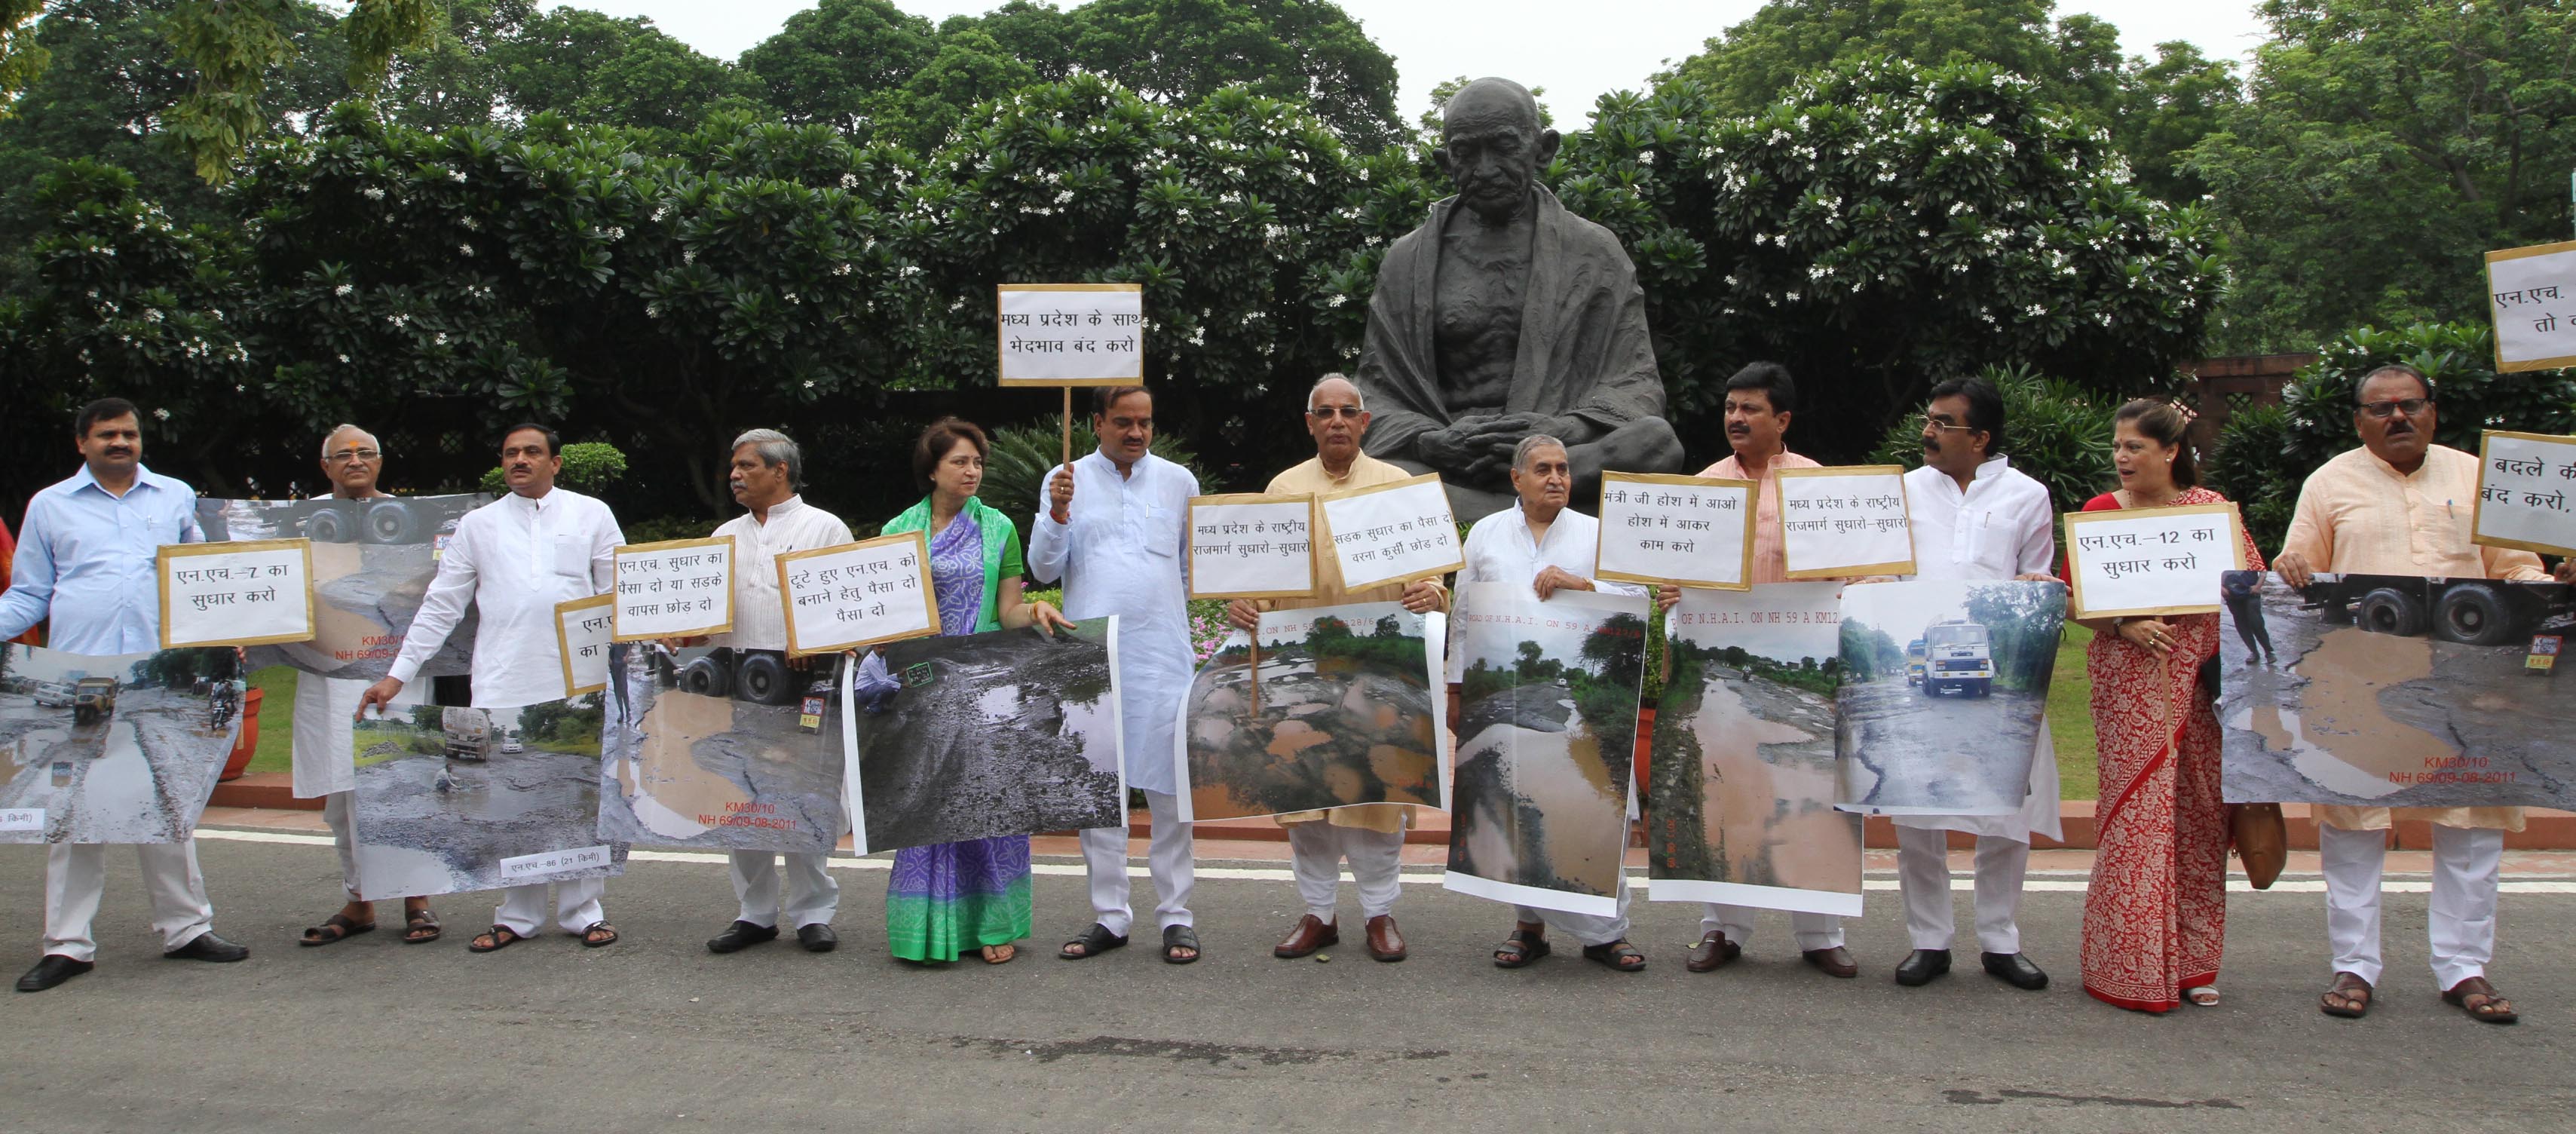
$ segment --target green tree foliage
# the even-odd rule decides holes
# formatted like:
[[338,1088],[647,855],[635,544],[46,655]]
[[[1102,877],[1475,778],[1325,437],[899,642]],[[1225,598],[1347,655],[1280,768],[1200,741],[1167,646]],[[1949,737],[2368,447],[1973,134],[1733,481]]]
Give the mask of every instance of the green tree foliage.
[[767,100],[793,124],[820,123],[853,135],[863,135],[868,118],[889,109],[884,100],[937,57],[937,32],[926,19],[903,11],[889,0],[821,0],[816,5],[788,17],[780,33],[744,52],[741,65],[761,82]]
[[0,0],[0,119],[8,116],[17,97],[29,88],[50,62],[50,52],[39,39],[36,21],[44,12],[45,0]]
[[1882,679],[1892,673],[1902,674],[1907,661],[1905,650],[1888,632],[1848,617],[1840,623],[1839,655],[1843,671],[1855,681],[1864,683]]
[[[274,73],[299,55],[295,31],[317,9],[302,0],[180,0],[171,11],[166,33],[176,57],[192,72],[192,87],[173,107],[163,129],[192,158],[197,175],[211,183],[227,182],[240,155],[271,119],[262,101]],[[367,91],[383,80],[394,54],[435,34],[440,0],[352,0],[348,14],[340,19],[346,46],[344,76],[356,88]]]
[[553,112],[575,122],[681,130],[693,127],[713,109],[755,107],[759,85],[750,75],[701,54],[656,28],[647,17],[616,18],[580,8],[562,7],[529,17],[513,34],[490,47],[489,61],[499,76],[499,94],[513,110],[525,116]]
[[[2006,436],[2003,452],[2013,468],[2048,486],[2056,512],[2078,511],[2086,501],[2113,486],[2112,443],[2114,414],[2126,398],[2089,389],[2022,369],[1991,369],[1979,374],[2004,396]],[[1922,466],[1923,413],[1919,406],[1888,429],[1867,462],[1877,464],[1901,464],[1910,470]]]
[[1970,586],[1966,603],[1968,619],[1986,627],[1998,686],[2044,694],[2051,678],[2066,611],[2066,591],[2062,586],[2022,583]]
[[2566,182],[2576,151],[2576,8],[2548,0],[2473,0],[2449,6],[2394,0],[2270,0],[2261,7],[2274,38],[2259,49],[2248,101],[2191,153],[2191,169],[2209,182],[2230,243],[2236,280],[2215,330],[2217,351],[2306,350],[2348,327],[2482,318],[2481,253],[2567,237]]
[[1585,638],[1578,652],[1580,659],[1589,664],[1588,676],[1616,685],[1635,687],[1642,681],[1643,644],[1645,636],[1645,621],[1638,616],[1623,613],[1611,616]]

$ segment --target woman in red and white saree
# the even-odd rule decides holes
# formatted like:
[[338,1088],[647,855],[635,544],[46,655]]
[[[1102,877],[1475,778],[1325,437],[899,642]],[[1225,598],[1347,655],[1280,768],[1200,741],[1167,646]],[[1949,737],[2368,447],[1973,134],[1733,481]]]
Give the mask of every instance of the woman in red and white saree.
[[[2224,933],[2229,814],[2220,789],[2221,733],[2210,690],[2199,682],[2201,665],[2219,652],[2220,616],[2203,615],[2087,620],[2096,633],[2086,654],[2100,778],[2096,856],[2085,903],[2081,956],[2082,983],[2089,995],[2119,1007],[2162,1014],[2187,999],[2214,1006]],[[2197,486],[2185,415],[2170,404],[2140,399],[2123,406],[2116,419],[2114,454],[2123,488],[2088,501],[2085,511],[2223,503],[2221,495]],[[2264,563],[2249,536],[2243,545],[2247,568],[2262,570]]]

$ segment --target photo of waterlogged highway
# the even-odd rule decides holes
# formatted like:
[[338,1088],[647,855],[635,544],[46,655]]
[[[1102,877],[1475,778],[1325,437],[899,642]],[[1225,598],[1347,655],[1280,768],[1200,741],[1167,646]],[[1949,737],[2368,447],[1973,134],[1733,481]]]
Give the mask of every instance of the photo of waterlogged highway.
[[601,835],[605,840],[675,847],[829,853],[842,833],[844,755],[838,655],[791,661],[780,652],[695,648],[672,652],[647,642],[611,647],[609,716],[603,741]]
[[1259,688],[1252,688],[1249,648],[1233,642],[1200,670],[1189,693],[1184,724],[1194,819],[1272,815],[1364,803],[1401,803],[1443,807],[1433,695],[1434,658],[1429,657],[1422,619],[1394,602],[1268,612],[1262,615]]
[[[2242,604],[2222,615],[2220,720],[2224,729],[2223,795],[2230,802],[2303,802],[2353,805],[2442,807],[2518,804],[2576,808],[2576,700],[2565,687],[2567,662],[2546,670],[2528,666],[2534,635],[2563,637],[2576,629],[2567,586],[2320,573],[2303,594],[2267,573],[2256,605]],[[2261,633],[2239,633],[2237,608],[2260,619]]]
[[[296,500],[199,499],[198,519],[209,541],[310,538],[317,636],[310,641],[249,648],[253,669],[284,663],[310,673],[371,682],[385,677],[438,566],[438,551],[463,515],[492,499],[483,493],[345,501],[325,497]],[[422,673],[448,677],[468,672],[476,618],[471,608]]]
[[1841,807],[1866,814],[2007,815],[2023,807],[2045,713],[2046,694],[2066,607],[2064,587],[2050,582],[1912,580],[1844,587],[1841,600],[1838,744]]
[[235,653],[229,648],[166,650],[148,654],[89,656],[11,643],[0,646],[0,811],[41,809],[42,825],[0,832],[0,843],[176,843],[192,836],[224,761],[236,744],[242,689]]
[[[356,786],[354,832],[362,882],[368,900],[493,889],[529,882],[622,873],[627,847],[599,835],[602,694],[523,707],[490,709],[414,706],[355,724]],[[610,851],[601,865],[512,877],[504,873],[509,859],[597,847],[606,842]]]

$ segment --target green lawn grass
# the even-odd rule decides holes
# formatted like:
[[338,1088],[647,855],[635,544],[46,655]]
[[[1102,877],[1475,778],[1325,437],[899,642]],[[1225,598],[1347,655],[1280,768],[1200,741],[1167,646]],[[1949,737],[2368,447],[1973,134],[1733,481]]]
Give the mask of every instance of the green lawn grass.
[[2093,635],[2091,631],[2070,621],[2065,626],[2047,697],[2047,712],[2059,771],[2061,799],[2098,799],[2098,769],[2095,732],[2089,709],[2090,684],[2085,665],[2085,650]]
[[293,708],[300,671],[280,664],[251,673],[249,684],[263,691],[258,716],[258,742],[254,756],[246,770],[247,774],[284,773],[291,771]]

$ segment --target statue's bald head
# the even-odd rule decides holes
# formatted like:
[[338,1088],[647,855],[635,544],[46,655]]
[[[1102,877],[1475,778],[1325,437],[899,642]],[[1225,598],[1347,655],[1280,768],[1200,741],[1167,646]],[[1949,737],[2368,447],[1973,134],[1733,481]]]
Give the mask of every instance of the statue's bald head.
[[1535,138],[1540,129],[1539,107],[1535,97],[1529,89],[1514,81],[1496,77],[1486,77],[1469,82],[1452,95],[1443,108],[1444,137],[1458,129],[1463,118],[1474,125],[1499,124],[1517,127]]
[[1541,127],[1538,104],[1529,89],[1509,80],[1489,77],[1472,81],[1458,90],[1443,107],[1443,145],[1435,155],[1458,189],[1460,201],[1489,225],[1503,225],[1526,210],[1538,169],[1553,160],[1558,146],[1558,133]]

